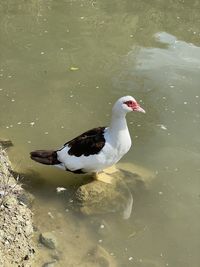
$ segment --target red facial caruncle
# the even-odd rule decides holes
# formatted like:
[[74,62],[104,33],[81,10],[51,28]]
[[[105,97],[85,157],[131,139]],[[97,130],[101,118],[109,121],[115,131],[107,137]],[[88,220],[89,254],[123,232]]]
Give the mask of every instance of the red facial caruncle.
[[141,113],[146,113],[144,109],[135,101],[130,100],[123,103],[125,104],[129,107],[134,111],[143,112]]

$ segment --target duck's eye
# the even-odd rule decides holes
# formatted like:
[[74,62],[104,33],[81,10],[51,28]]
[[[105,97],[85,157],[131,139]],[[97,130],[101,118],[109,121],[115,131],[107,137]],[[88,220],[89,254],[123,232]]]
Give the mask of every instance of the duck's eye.
[[128,105],[132,105],[133,103],[133,101],[127,101],[126,104]]
[[123,103],[125,104],[129,107],[133,107],[135,103],[132,101],[127,101]]

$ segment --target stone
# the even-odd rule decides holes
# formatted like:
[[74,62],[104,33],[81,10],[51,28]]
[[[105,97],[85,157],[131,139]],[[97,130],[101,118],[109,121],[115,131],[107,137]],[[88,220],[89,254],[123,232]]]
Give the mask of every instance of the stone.
[[83,185],[79,187],[76,193],[76,197],[80,205],[80,209],[83,214],[88,215],[93,215],[109,213],[116,212],[121,212],[123,217],[127,220],[129,218],[132,210],[133,198],[131,193],[128,187],[122,178],[122,174],[119,170],[118,172],[112,175],[113,176],[112,183],[107,183],[100,181],[96,180],[89,183]]
[[17,197],[18,201],[22,203],[28,207],[29,208],[31,208],[33,204],[34,198],[34,197],[31,193],[24,191],[23,191],[17,195]]
[[53,249],[55,249],[57,246],[57,241],[55,236],[50,232],[43,232],[45,233],[41,233],[39,237],[39,240],[42,244],[48,248]]
[[7,148],[13,146],[13,144],[11,140],[6,139],[4,140],[0,139],[0,144],[3,148]]
[[82,267],[117,267],[117,264],[115,260],[102,246],[98,245],[96,246],[90,250],[89,250],[87,254],[82,261]]
[[33,227],[31,222],[30,221],[26,221],[26,227],[25,225],[24,229],[26,236],[31,236],[33,233]]
[[137,187],[138,183],[140,185],[142,185],[147,188],[155,177],[156,177],[156,173],[151,170],[139,165],[133,163],[129,163],[119,162],[118,165],[119,170],[122,172],[123,178],[126,182],[129,185],[127,186]]
[[[94,180],[91,182],[80,186],[76,193],[76,198],[80,205],[80,209],[83,214],[88,215],[94,215],[115,212],[121,212],[124,219],[128,219],[132,213],[133,199],[132,193],[139,190],[137,189],[143,187],[148,190],[148,187],[156,175],[156,173],[141,166],[131,163],[118,163],[117,168],[113,165],[111,168],[105,169],[103,174],[100,175],[100,180]],[[108,180],[108,175],[110,177]]]
[[18,204],[17,199],[10,194],[11,195],[6,196],[3,201],[4,206],[8,206],[8,207],[17,205]]
[[56,262],[56,260],[53,261],[44,263],[42,266],[43,267],[54,267]]

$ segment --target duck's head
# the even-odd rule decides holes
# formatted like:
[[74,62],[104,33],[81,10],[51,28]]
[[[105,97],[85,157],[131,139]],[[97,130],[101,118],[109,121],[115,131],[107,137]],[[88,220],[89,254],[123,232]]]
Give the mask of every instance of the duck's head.
[[146,113],[145,111],[132,96],[124,96],[117,100],[113,107],[113,112],[116,113],[120,114],[121,113],[125,113],[125,114],[132,111],[136,111],[144,113]]

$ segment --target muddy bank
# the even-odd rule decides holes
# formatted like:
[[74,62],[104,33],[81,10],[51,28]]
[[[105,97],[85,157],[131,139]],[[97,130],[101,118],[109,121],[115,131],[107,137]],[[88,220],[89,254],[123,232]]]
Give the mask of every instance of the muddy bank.
[[28,197],[26,192],[22,188],[19,182],[13,177],[11,169],[11,165],[5,151],[0,145],[0,266],[8,267],[13,266],[23,267],[32,265],[33,256],[35,252],[32,240],[33,231],[32,218],[32,213],[28,206]]

